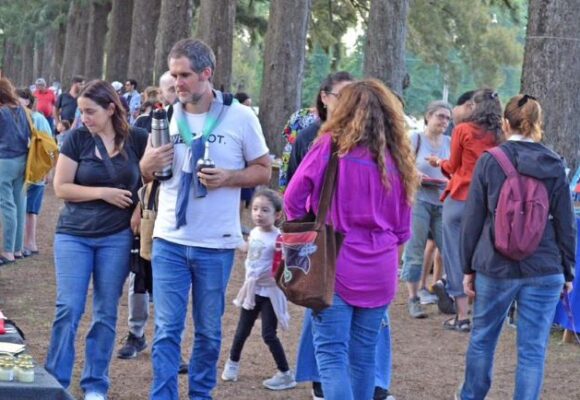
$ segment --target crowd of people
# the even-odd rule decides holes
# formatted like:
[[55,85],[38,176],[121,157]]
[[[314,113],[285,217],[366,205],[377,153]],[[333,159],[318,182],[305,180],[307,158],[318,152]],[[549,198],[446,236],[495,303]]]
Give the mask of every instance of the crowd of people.
[[[211,80],[217,63],[212,49],[200,40],[185,39],[176,43],[168,54],[168,71],[160,77],[159,85],[139,92],[136,80],[107,82],[74,76],[69,91],[56,96],[39,77],[35,90],[15,89],[7,78],[0,79],[0,200],[3,234],[0,266],[37,254],[36,227],[46,181],[23,184],[31,127],[55,136],[61,149],[52,180],[56,196],[64,201],[55,232],[56,307],[45,367],[65,388],[71,385],[77,331],[92,282],[92,321],[85,340],[84,364],[80,382],[86,400],[105,400],[110,386],[109,365],[114,351],[119,300],[128,279],[128,334],[116,356],[131,360],[148,347],[145,332],[151,299],[155,310],[150,399],[178,399],[178,373],[188,374],[189,399],[211,399],[218,377],[218,360],[222,345],[222,317],[227,306],[225,296],[236,250],[245,252],[246,278],[233,304],[240,309],[239,323],[220,377],[231,385],[241,377],[241,353],[257,318],[261,317],[262,337],[271,352],[278,372],[262,383],[269,390],[289,390],[299,382],[311,382],[313,399],[346,400],[394,400],[391,390],[392,351],[388,308],[395,297],[399,277],[406,284],[410,317],[428,318],[424,304],[437,303],[440,312],[452,315],[441,328],[471,334],[466,356],[464,380],[454,397],[463,400],[484,399],[491,386],[494,351],[507,311],[516,304],[518,360],[514,399],[540,399],[549,331],[561,290],[572,290],[576,227],[563,159],[543,144],[541,102],[529,95],[515,95],[503,110],[496,90],[484,88],[464,93],[454,107],[442,100],[430,102],[424,114],[425,130],[411,133],[406,127],[403,98],[376,79],[357,80],[348,72],[331,73],[321,84],[313,108],[293,115],[283,133],[287,141],[281,180],[282,193],[260,188],[254,193],[240,190],[269,184],[272,160],[257,117],[246,94],[232,96],[214,89]],[[327,220],[343,237],[337,256],[333,305],[320,311],[305,310],[295,369],[291,367],[276,329],[289,329],[288,303],[272,274],[282,215],[290,222],[318,212],[325,171],[334,153],[338,156],[337,178]],[[518,174],[533,178],[547,193],[549,211],[536,248],[517,261],[496,248],[498,202],[508,175],[491,152],[499,147]],[[151,284],[148,290],[136,290],[137,275],[130,270],[131,254],[141,221],[140,188],[156,180],[158,189],[151,261]],[[168,114],[170,142],[155,147],[150,137],[153,110],[161,108]],[[180,353],[189,304],[194,328],[193,353],[186,363]],[[253,228],[245,239],[240,218],[240,200],[249,201]],[[171,167],[171,178],[157,181],[155,173]],[[432,284],[426,284],[433,268]]]

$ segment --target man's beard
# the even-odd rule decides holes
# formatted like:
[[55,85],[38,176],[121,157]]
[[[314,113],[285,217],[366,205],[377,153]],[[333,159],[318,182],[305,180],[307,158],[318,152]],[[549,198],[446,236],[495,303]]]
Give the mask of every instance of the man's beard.
[[190,104],[197,105],[203,97],[205,95],[202,93],[194,93],[193,95],[192,93],[190,99],[187,100],[183,103],[187,104]]

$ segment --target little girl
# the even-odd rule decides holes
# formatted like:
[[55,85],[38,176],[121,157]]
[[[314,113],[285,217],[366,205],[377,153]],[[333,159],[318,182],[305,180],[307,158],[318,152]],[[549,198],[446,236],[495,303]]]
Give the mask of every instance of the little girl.
[[290,371],[284,350],[281,343],[276,334],[278,321],[284,330],[288,329],[289,316],[286,299],[281,290],[277,287],[271,271],[274,256],[276,240],[280,233],[274,224],[281,214],[282,206],[282,200],[276,192],[268,189],[257,192],[253,197],[251,209],[252,220],[256,226],[250,233],[248,241],[249,245],[245,263],[246,273],[245,281],[234,301],[235,306],[241,307],[240,318],[230,352],[230,356],[225,365],[222,377],[223,381],[237,381],[239,374],[239,363],[243,346],[250,333],[257,318],[261,314],[262,322],[262,336],[264,341],[268,346],[273,356],[279,371],[271,378],[262,382],[265,387],[272,390],[290,389],[297,385],[294,376]]
[[59,150],[60,150],[61,147],[64,140],[65,135],[68,133],[71,128],[71,123],[67,120],[62,120],[57,123],[56,130],[57,133],[56,138]]

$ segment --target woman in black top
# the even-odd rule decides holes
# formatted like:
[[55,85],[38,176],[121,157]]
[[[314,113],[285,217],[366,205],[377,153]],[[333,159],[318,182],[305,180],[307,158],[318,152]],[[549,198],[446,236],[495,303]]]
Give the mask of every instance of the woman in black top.
[[506,176],[497,160],[489,153],[482,154],[476,165],[465,209],[460,238],[461,261],[464,271],[464,290],[467,295],[474,298],[472,334],[466,356],[465,380],[461,392],[456,398],[463,400],[484,399],[491,385],[494,351],[510,305],[514,300],[517,304],[517,347],[518,351],[514,399],[540,399],[544,364],[552,321],[562,288],[571,289],[575,259],[576,228],[570,192],[561,156],[539,143],[541,136],[542,111],[539,103],[529,95],[517,95],[509,101],[504,112],[503,130],[507,139],[500,147],[520,175],[534,178],[546,188],[549,205],[549,214],[538,247],[528,256],[519,260],[508,257],[495,248],[495,237],[499,232],[495,228],[495,220],[500,217],[496,208]]
[[95,80],[87,84],[80,93],[78,103],[84,126],[71,132],[65,138],[56,168],[54,187],[56,195],[65,201],[57,226],[54,245],[57,287],[56,312],[45,368],[65,387],[69,387],[74,361],[74,347],[76,332],[84,310],[89,284],[92,277],[93,293],[92,323],[86,338],[85,363],[80,383],[87,400],[105,399],[109,387],[108,368],[114,344],[118,302],[129,270],[129,260],[132,241],[131,222],[137,200],[136,193],[141,184],[139,161],[146,146],[147,134],[144,130],[131,129],[127,123],[125,110],[112,86],[105,81]]

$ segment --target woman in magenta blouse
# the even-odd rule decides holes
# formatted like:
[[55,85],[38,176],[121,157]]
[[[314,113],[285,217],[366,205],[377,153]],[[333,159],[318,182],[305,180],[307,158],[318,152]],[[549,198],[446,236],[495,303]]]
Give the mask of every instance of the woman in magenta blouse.
[[405,132],[402,106],[396,96],[378,80],[363,80],[349,85],[342,90],[332,117],[323,125],[313,146],[300,165],[285,193],[285,209],[288,220],[301,219],[311,210],[317,213],[323,178],[331,153],[331,144],[335,143],[339,157],[336,188],[329,213],[329,222],[345,236],[337,258],[336,287],[332,306],[312,316],[315,351],[326,400],[370,399],[373,393],[374,379],[375,346],[382,318],[387,307],[395,296],[397,283],[398,249],[410,236],[410,207],[418,182],[410,142]]

